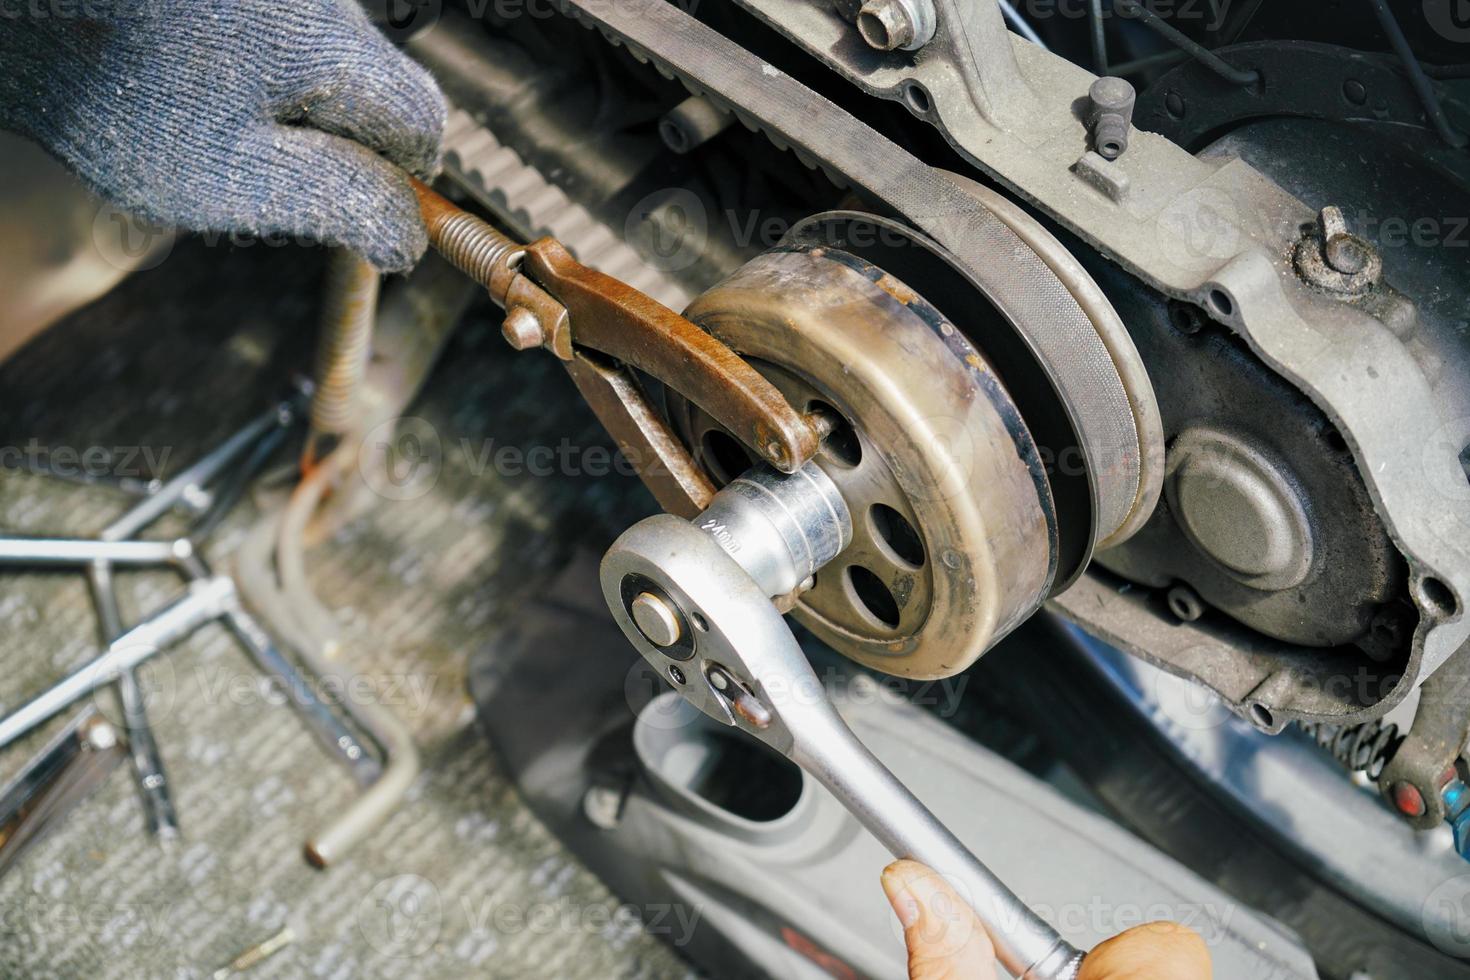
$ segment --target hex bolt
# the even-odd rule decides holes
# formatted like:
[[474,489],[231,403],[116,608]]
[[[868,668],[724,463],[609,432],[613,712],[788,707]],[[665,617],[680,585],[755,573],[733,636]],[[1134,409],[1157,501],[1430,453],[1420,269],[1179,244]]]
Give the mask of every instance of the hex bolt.
[[518,351],[522,351],[540,346],[544,341],[544,332],[539,320],[532,311],[524,307],[514,307],[505,316],[502,328],[503,335],[512,348]]
[[1089,92],[1090,107],[1089,112],[1094,148],[1098,154],[1109,160],[1117,159],[1127,149],[1136,96],[1133,86],[1122,78],[1105,76],[1097,79],[1092,85]]
[[856,21],[860,34],[873,49],[884,51],[902,50],[911,51],[920,49],[932,39],[937,27],[937,16],[932,0],[867,0],[859,10]]

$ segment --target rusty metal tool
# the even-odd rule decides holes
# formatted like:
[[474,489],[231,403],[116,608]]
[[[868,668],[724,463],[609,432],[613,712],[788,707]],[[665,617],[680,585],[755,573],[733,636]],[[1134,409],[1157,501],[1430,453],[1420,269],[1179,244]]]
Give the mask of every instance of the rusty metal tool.
[[779,472],[794,472],[814,456],[821,439],[813,420],[793,408],[782,394],[735,352],[685,318],[623,282],[580,264],[563,245],[550,237],[522,245],[415,180],[415,187],[431,243],[448,261],[483,286],[506,311],[504,334],[515,349],[546,348],[562,360],[587,402],[635,466],[661,506],[678,516],[693,517],[709,503],[715,487],[650,402],[634,370],[644,372],[704,409]]

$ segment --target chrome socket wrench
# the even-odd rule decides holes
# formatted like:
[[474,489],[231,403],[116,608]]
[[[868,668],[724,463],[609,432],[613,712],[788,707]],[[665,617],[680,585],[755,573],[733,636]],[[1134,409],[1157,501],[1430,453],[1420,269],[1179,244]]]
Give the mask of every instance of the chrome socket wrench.
[[232,579],[221,576],[192,583],[185,595],[113,641],[102,654],[77,669],[45,692],[0,719],[0,748],[10,744],[79,700],[116,681],[121,673],[132,670],[186,637],[206,623],[223,615],[238,599]]
[[835,795],[896,857],[913,859],[944,875],[974,910],[992,939],[999,963],[1014,976],[1030,980],[1072,980],[1084,957],[976,858],[863,744],[840,717],[776,606],[788,602],[824,564],[837,556],[851,540],[851,515],[832,481],[811,463],[790,476],[762,467],[732,481],[693,522],[665,514],[649,518],[626,531],[605,555],[601,568],[602,590],[616,621],[640,653],[692,704],[717,721],[743,730],[794,761]]

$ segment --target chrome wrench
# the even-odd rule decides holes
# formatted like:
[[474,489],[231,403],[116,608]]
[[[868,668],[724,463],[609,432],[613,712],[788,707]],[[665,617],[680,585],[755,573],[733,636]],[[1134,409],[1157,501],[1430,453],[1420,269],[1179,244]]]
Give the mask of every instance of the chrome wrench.
[[0,748],[10,744],[82,698],[116,681],[121,672],[132,670],[186,637],[206,623],[223,615],[238,599],[232,579],[222,576],[191,583],[188,593],[114,640],[99,656],[75,670],[49,689],[0,719]]
[[835,485],[811,463],[789,476],[761,467],[732,482],[692,522],[670,515],[652,516],[624,532],[604,557],[601,570],[602,590],[616,621],[639,652],[697,708],[722,723],[739,728],[791,759],[825,786],[895,857],[915,859],[947,877],[973,909],[991,937],[1000,965],[1023,980],[1073,980],[1084,957],[986,868],[861,742],[837,712],[773,601],[791,597],[851,540],[851,516]]

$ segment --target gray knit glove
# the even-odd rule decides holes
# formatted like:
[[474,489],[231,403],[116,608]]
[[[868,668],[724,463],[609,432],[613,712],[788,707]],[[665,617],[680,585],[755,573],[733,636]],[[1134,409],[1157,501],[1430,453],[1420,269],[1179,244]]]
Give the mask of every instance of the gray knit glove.
[[189,230],[308,238],[355,249],[384,271],[404,271],[416,262],[428,244],[413,192],[399,167],[425,178],[437,171],[446,106],[430,75],[381,36],[354,0],[87,0],[32,15],[24,4],[0,18],[0,127],[18,131],[47,148],[120,209]]

